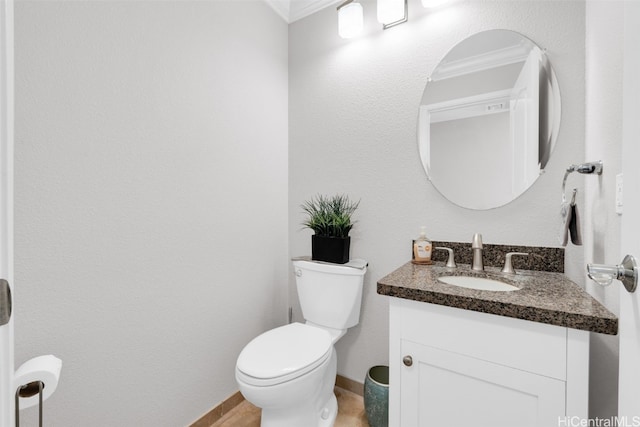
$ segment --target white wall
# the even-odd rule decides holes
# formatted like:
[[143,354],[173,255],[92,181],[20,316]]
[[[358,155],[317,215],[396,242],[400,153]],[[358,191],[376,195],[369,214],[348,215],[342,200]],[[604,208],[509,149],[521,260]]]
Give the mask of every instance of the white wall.
[[[585,117],[585,3],[575,1],[458,1],[439,11],[429,12],[422,8],[418,0],[409,0],[409,22],[383,32],[375,18],[375,1],[365,1],[365,34],[357,39],[343,40],[338,37],[335,9],[330,8],[290,25],[289,43],[290,149],[289,161],[290,251],[293,255],[310,254],[310,231],[301,229],[302,214],[298,205],[314,194],[343,192],[361,200],[356,225],[352,233],[352,256],[369,260],[370,268],[366,278],[361,322],[338,343],[338,372],[361,382],[369,366],[388,362],[388,298],[376,295],[376,281],[409,260],[411,239],[416,237],[420,226],[425,224],[432,239],[470,242],[474,232],[482,233],[486,243],[558,246],[559,211],[562,178],[566,167],[584,159]],[[521,33],[546,49],[557,75],[562,97],[562,122],[558,142],[544,175],[522,196],[507,206],[487,211],[470,211],[447,202],[427,180],[419,159],[416,135],[418,109],[427,78],[439,61],[457,43],[475,32],[497,28],[510,29]],[[566,253],[568,275],[580,284],[584,283],[584,249],[569,246]],[[569,185],[584,186],[584,177],[574,176]],[[460,180],[473,179],[461,171]],[[291,293],[295,297],[293,281],[290,277]]]
[[[621,170],[622,116],[622,78],[624,1],[600,1],[588,0],[586,4],[586,120],[585,161],[604,160],[604,171],[601,177],[586,178],[583,196],[586,200],[584,223],[585,262],[618,265],[622,259],[620,252],[620,217],[615,212],[615,177]],[[590,390],[591,416],[605,418],[617,414],[618,384],[618,365],[619,345],[618,336],[592,334],[590,376],[592,384],[598,385]],[[619,293],[621,286],[617,282],[606,289],[587,279],[587,290],[613,312],[619,315]]]
[[[287,268],[287,25],[263,2],[164,1],[160,2],[24,1],[16,2],[16,248],[16,364],[39,354],[53,353],[63,359],[62,379],[55,395],[45,403],[45,426],[182,426],[190,423],[235,391],[234,368],[238,352],[254,335],[286,321]],[[23,412],[23,425],[35,425],[36,412]]]

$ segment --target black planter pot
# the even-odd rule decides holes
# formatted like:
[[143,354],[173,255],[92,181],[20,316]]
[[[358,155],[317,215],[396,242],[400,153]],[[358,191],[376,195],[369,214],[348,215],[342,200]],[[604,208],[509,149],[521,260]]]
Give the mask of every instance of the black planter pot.
[[333,263],[344,264],[349,261],[350,237],[330,237],[326,236],[312,235],[312,260],[329,262]]

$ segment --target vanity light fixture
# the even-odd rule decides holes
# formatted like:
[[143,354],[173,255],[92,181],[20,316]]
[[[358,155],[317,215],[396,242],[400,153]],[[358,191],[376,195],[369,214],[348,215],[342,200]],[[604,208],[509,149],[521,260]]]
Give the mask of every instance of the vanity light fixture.
[[[355,0],[346,0],[337,7],[338,15],[338,32],[341,37],[346,39],[355,37],[362,32],[364,22],[362,5]],[[377,0],[377,19],[383,26],[383,30],[390,28],[408,21],[408,0]],[[423,7],[428,8],[435,8],[451,0],[421,0]]]
[[387,29],[408,21],[408,7],[407,0],[377,0],[377,18],[378,22],[383,24],[383,29]]
[[[383,24],[383,29],[387,29],[408,21],[408,0],[377,0],[377,21]],[[423,7],[428,8],[435,8],[450,1],[451,0],[421,0]]]
[[361,4],[354,0],[348,0],[337,7],[338,15],[338,32],[341,37],[346,39],[355,37],[361,33],[363,28],[363,9]]
[[434,8],[448,2],[450,0],[421,0],[422,4],[424,8]]

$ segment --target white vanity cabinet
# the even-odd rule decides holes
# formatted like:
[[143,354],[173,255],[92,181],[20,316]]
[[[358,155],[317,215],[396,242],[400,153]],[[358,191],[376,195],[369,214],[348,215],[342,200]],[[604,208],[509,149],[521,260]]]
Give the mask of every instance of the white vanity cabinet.
[[390,298],[390,388],[389,427],[548,427],[560,425],[559,420],[571,416],[588,418],[588,366],[589,332],[575,329],[399,298]]

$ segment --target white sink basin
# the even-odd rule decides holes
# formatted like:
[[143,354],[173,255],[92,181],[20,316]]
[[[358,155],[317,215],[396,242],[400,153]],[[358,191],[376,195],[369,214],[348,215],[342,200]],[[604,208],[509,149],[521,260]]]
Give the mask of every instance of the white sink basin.
[[463,276],[444,276],[438,278],[438,281],[447,284],[471,289],[491,291],[500,291],[507,292],[519,290],[519,288],[500,281],[487,278]]

